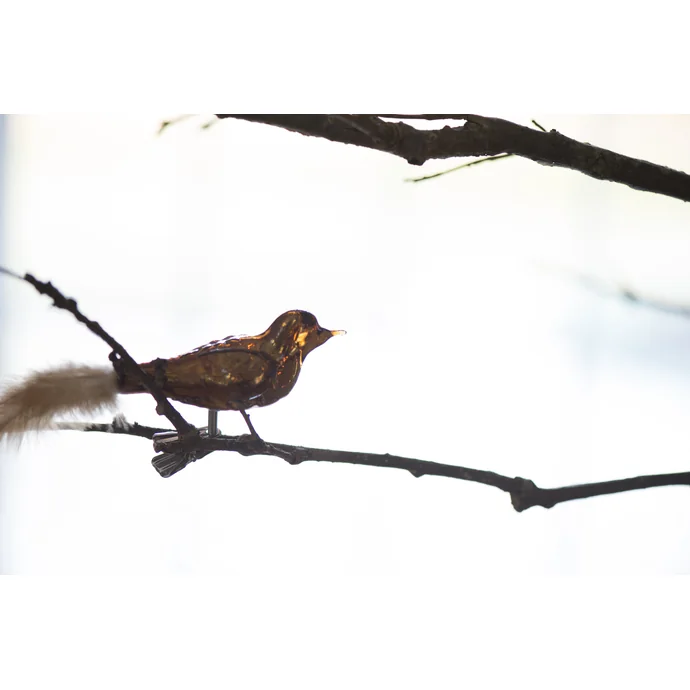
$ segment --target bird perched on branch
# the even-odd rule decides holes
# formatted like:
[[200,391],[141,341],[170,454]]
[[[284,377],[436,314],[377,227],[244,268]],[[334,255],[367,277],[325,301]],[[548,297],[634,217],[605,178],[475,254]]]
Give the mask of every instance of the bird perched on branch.
[[[140,365],[167,397],[185,403],[213,410],[245,410],[251,407],[270,405],[287,395],[295,385],[305,358],[313,350],[343,331],[332,331],[322,328],[313,315],[305,311],[291,310],[278,317],[265,332],[257,336],[230,337],[209,343],[180,356],[168,359],[157,359]],[[145,388],[124,366],[121,360],[113,358],[113,369],[70,365],[33,374],[22,382],[5,390],[0,398],[0,436],[49,427],[54,417],[63,412],[92,412],[114,406],[117,394],[146,392]]]

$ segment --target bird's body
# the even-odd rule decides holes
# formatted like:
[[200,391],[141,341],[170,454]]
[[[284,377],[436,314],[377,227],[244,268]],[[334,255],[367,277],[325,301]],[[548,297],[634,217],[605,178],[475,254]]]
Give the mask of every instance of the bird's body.
[[[181,402],[215,410],[240,410],[272,404],[288,394],[295,384],[307,354],[339,332],[321,328],[315,317],[307,312],[294,310],[281,314],[264,333],[257,336],[230,336],[218,341],[213,341],[180,356],[163,360],[159,359],[139,365],[156,381],[167,396]],[[144,387],[137,381],[133,381],[121,369],[118,373],[118,389],[120,393],[144,392]]]
[[[154,380],[168,398],[185,403],[214,410],[245,410],[251,407],[269,405],[286,396],[295,385],[305,358],[314,349],[342,331],[330,331],[321,327],[313,315],[305,311],[293,310],[280,315],[265,332],[257,336],[230,337],[201,346],[188,353],[168,359],[157,359],[140,365]],[[118,393],[125,394],[146,392],[145,387],[124,370],[121,360],[114,360],[115,370],[70,365],[50,371],[36,373],[20,384],[5,391],[0,399],[0,436],[49,426],[51,420],[58,413],[72,410],[93,411],[113,405]]]

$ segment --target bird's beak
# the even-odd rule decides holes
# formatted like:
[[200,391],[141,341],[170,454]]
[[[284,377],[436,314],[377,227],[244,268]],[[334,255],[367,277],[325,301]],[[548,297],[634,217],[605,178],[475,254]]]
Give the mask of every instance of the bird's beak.
[[301,353],[303,359],[313,350],[326,342],[332,337],[336,335],[340,335],[346,332],[341,330],[332,331],[317,325],[316,329],[309,331],[306,330],[299,334],[296,340],[297,345],[301,348]]
[[318,341],[321,343],[325,342],[333,336],[343,335],[347,332],[343,330],[331,330],[318,326],[316,332]]

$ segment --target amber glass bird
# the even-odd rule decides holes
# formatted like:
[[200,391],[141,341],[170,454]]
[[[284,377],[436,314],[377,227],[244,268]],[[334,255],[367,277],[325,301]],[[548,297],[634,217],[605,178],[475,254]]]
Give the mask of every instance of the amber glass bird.
[[[169,398],[212,410],[240,410],[252,434],[256,435],[245,410],[252,407],[269,405],[286,396],[295,385],[305,358],[311,351],[342,331],[332,331],[322,328],[311,313],[295,310],[280,315],[264,333],[253,337],[230,337],[209,343],[186,354],[168,359],[157,359],[141,365]],[[139,382],[126,372],[120,359],[111,356],[112,366],[100,367],[71,364],[33,373],[23,380],[3,387],[0,393],[0,439],[51,427],[56,416],[72,412],[91,413],[114,407],[118,393],[143,393],[145,389]],[[163,467],[154,464],[164,477],[180,469],[192,459],[164,453]]]
[[[154,360],[140,365],[158,384],[169,398],[185,403],[214,410],[245,410],[251,407],[269,405],[286,396],[293,388],[299,375],[303,361],[310,352],[343,331],[333,331],[322,328],[311,313],[292,309],[278,317],[265,332],[256,336],[229,337],[206,344],[178,357]],[[119,393],[137,393],[145,390],[140,383],[132,379],[117,365],[117,388]]]

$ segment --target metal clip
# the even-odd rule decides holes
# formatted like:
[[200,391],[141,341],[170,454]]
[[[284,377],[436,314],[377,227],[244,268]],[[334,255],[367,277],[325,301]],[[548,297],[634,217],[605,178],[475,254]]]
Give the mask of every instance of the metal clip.
[[[154,450],[159,453],[152,460],[152,464],[162,477],[167,478],[180,471],[189,464],[210,454],[212,451],[165,452],[166,446],[178,440],[179,436],[176,431],[166,431],[153,434],[153,442]],[[217,426],[217,410],[209,410],[209,426],[199,429],[199,433],[202,438],[216,436],[220,433]]]

